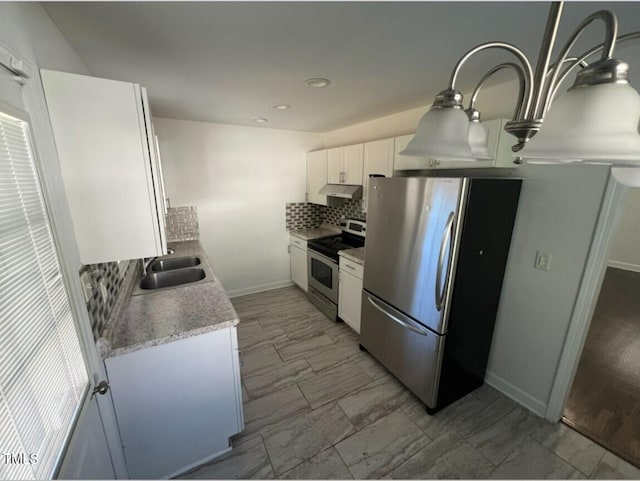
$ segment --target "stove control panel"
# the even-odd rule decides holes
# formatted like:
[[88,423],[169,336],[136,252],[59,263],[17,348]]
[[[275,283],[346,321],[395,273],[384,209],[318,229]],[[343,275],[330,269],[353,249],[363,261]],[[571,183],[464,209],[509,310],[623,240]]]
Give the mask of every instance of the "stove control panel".
[[342,219],[340,222],[340,226],[343,231],[347,232],[364,237],[366,237],[366,222],[361,220],[353,219]]

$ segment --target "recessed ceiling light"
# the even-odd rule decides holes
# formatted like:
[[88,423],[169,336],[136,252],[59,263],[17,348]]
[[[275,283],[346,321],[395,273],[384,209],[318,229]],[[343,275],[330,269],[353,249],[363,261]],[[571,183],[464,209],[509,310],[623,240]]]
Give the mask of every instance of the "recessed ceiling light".
[[256,123],[264,123],[268,122],[268,119],[264,118],[253,118],[252,121]]
[[286,104],[275,104],[271,105],[271,108],[277,110],[286,110],[290,108],[290,105]]
[[331,84],[330,80],[329,80],[325,78],[312,78],[304,81],[304,85],[307,87],[314,88],[323,88],[328,86]]

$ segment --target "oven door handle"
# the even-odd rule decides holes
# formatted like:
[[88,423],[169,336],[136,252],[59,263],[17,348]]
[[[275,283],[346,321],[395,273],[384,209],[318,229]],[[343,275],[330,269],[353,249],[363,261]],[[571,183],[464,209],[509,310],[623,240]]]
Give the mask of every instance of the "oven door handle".
[[412,325],[397,317],[390,313],[381,306],[375,301],[371,297],[367,296],[370,303],[378,310],[384,314],[392,320],[403,327],[423,336],[426,336],[430,333],[426,330],[424,330]]

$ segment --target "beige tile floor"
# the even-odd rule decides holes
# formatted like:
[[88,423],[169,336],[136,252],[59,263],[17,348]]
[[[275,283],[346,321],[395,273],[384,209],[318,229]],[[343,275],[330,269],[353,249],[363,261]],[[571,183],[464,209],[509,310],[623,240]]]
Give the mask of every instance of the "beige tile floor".
[[307,301],[303,291],[293,287],[236,298],[232,301],[240,317],[239,340],[243,355],[242,370],[245,431],[233,438],[232,453],[183,477],[195,479],[352,479],[427,479],[431,478],[552,479],[639,479],[639,470],[564,425],[548,423],[486,385],[431,417],[426,413],[423,405],[368,354],[358,350],[358,336],[345,324],[331,322]]

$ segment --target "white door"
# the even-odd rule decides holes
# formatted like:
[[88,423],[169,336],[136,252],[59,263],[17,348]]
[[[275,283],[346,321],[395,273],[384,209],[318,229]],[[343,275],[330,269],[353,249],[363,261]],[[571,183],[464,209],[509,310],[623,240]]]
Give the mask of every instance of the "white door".
[[[0,208],[4,219],[11,219],[0,232],[0,274],[10,308],[2,313],[2,341],[11,343],[12,349],[6,350],[0,366],[0,381],[5,389],[0,392],[0,414],[11,421],[0,425],[0,444],[11,456],[0,468],[0,479],[75,477],[86,479],[128,477],[110,395],[91,395],[95,384],[106,378],[102,362],[94,345],[77,272],[78,265],[70,262],[71,254],[78,255],[70,230],[71,223],[65,197],[37,69],[23,61],[20,69],[9,72],[0,66],[0,140],[4,148],[0,151],[0,176],[3,184]],[[0,62],[19,65],[9,52],[0,46]],[[44,159],[38,157],[38,153],[44,153]]]
[[307,258],[306,251],[293,245],[290,245],[290,252],[291,274],[292,281],[306,292],[308,290],[307,267]]

